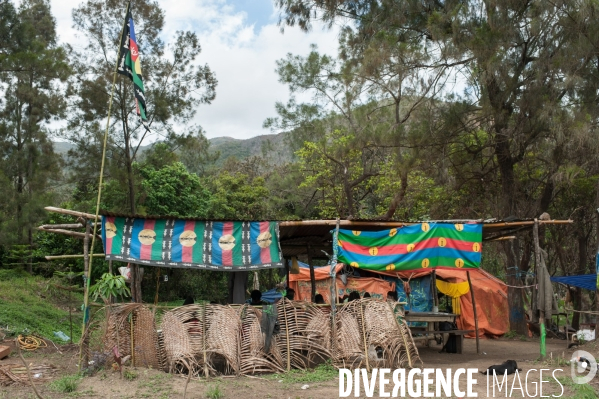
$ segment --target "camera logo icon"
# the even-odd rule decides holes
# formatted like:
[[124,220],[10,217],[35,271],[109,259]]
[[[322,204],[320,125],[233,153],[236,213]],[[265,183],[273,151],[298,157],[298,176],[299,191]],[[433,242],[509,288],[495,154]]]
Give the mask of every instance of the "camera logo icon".
[[594,378],[597,373],[597,363],[594,357],[588,352],[582,350],[578,350],[573,353],[573,356],[570,362],[571,368],[571,374],[573,382],[579,384],[585,384],[590,382]]

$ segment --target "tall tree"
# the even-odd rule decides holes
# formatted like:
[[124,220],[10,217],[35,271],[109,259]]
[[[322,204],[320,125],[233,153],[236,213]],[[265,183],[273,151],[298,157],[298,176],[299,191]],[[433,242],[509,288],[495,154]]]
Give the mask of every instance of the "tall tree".
[[28,0],[22,2],[16,14],[8,1],[1,2],[0,9],[4,16],[0,30],[3,37],[7,37],[11,40],[2,44],[0,80],[4,83],[4,98],[0,105],[0,143],[2,176],[5,180],[3,232],[14,232],[13,243],[33,245],[33,226],[43,217],[43,206],[51,195],[52,184],[60,175],[58,159],[54,154],[48,128],[45,124],[64,114],[66,104],[63,84],[70,74],[65,48],[57,45],[56,23],[47,0]]
[[[187,135],[197,132],[199,128],[190,124],[199,104],[209,103],[215,98],[216,78],[207,65],[198,65],[197,59],[201,49],[196,33],[179,31],[167,47],[162,41],[160,36],[164,23],[164,13],[156,1],[140,0],[133,1],[131,6],[143,71],[148,123],[154,139],[171,140],[181,135]],[[72,159],[92,170],[98,170],[98,158],[90,159],[88,149],[91,139],[100,144],[101,123],[107,117],[108,105],[123,26],[125,9],[122,2],[117,0],[88,0],[73,10],[74,26],[86,40],[86,45],[74,57],[77,68],[81,72],[73,83],[77,98],[71,105],[67,138],[77,144],[77,150],[71,153]],[[136,213],[136,188],[139,184],[134,173],[134,163],[140,154],[140,148],[150,136],[137,117],[132,82],[125,78],[118,78],[114,97],[114,104],[109,133],[110,137],[107,181],[117,181],[127,192],[126,212]],[[140,286],[136,280],[132,295],[137,300],[141,300]],[[134,266],[132,274],[137,275],[138,266]]]
[[[538,0],[520,2],[489,0],[432,2],[427,1],[360,0],[356,1],[278,0],[282,22],[291,25],[297,24],[308,30],[313,19],[318,18],[330,23],[339,20],[355,32],[354,40],[345,42],[351,52],[363,56],[362,65],[369,65],[372,43],[380,43],[382,38],[388,38],[390,47],[399,50],[416,38],[424,43],[422,49],[430,59],[414,68],[428,68],[432,65],[460,68],[453,75],[458,84],[452,86],[445,84],[438,94],[452,94],[439,104],[437,115],[428,126],[439,128],[431,131],[430,142],[441,156],[435,158],[446,161],[448,153],[461,160],[456,164],[440,164],[445,168],[455,166],[455,174],[462,183],[472,183],[497,185],[497,200],[486,210],[505,217],[534,217],[548,209],[555,194],[555,177],[563,161],[568,138],[583,131],[592,132],[596,116],[596,95],[597,45],[599,41],[595,20],[597,3],[583,1],[569,2],[565,1],[549,2]],[[524,332],[526,327],[520,290],[510,289],[511,326],[517,331]],[[519,253],[522,246],[516,241],[505,244],[506,267],[517,272],[528,255]],[[510,286],[519,285],[518,273],[507,273]],[[443,116],[447,116],[442,123],[437,123]]]

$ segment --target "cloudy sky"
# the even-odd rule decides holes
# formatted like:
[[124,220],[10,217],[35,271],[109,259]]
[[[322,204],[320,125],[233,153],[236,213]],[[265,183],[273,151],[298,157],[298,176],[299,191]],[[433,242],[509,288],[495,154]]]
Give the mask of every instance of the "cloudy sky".
[[[166,43],[179,30],[194,30],[198,35],[203,49],[199,62],[208,64],[215,73],[219,82],[215,101],[210,105],[204,105],[199,108],[196,120],[205,130],[209,138],[227,136],[241,139],[271,133],[261,126],[266,117],[275,116],[274,105],[276,101],[286,101],[288,97],[287,87],[279,83],[275,70],[275,61],[283,57],[289,52],[296,54],[307,54],[311,43],[317,44],[320,51],[335,55],[337,46],[337,32],[317,27],[307,34],[296,28],[286,28],[283,34],[277,25],[278,17],[271,0],[158,0],[166,15],[166,24],[163,32]],[[70,0],[51,0],[52,10],[57,20],[58,30],[61,42],[77,43],[76,31],[72,27],[71,10],[81,2]]]

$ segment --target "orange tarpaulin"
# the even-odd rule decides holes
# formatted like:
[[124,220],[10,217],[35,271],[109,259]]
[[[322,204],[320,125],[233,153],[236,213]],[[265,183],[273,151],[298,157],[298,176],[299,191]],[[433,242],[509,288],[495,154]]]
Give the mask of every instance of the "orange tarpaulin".
[[[509,308],[507,298],[507,286],[500,280],[481,269],[469,269],[470,275],[477,306],[477,312],[480,337],[497,337],[509,332]],[[300,274],[290,275],[290,287],[296,291],[296,299],[309,301],[311,296],[310,275],[309,269],[300,267]],[[468,330],[475,330],[474,315],[470,293],[460,296],[461,315],[456,320],[459,329]],[[317,290],[329,304],[330,288],[330,267],[315,268],[315,275]],[[466,270],[439,269],[435,270],[437,276],[451,283],[457,283],[467,281]],[[432,270],[417,269],[413,271],[408,271],[381,273],[394,277],[398,276],[406,280],[411,277],[416,278],[432,273]],[[379,292],[383,290],[383,283],[389,283],[378,279],[357,278],[354,280],[371,280],[378,281]],[[337,292],[346,288],[337,278]],[[337,274],[342,269],[342,263],[336,266]],[[353,277],[348,279],[348,286]],[[474,332],[469,337],[475,337]]]
[[[395,283],[378,278],[361,278],[349,277],[345,286],[338,276],[336,282],[336,291],[338,296],[342,296],[348,294],[352,291],[358,291],[362,296],[365,292],[369,292],[373,298],[378,298],[386,300],[387,292],[395,290]],[[295,299],[303,301],[311,301],[311,290],[310,271],[306,268],[300,268],[300,274],[290,274],[290,280],[289,287],[295,291]],[[331,280],[329,267],[315,268],[315,275],[316,293],[321,294],[326,302],[330,304],[330,298]],[[337,264],[337,271],[340,271],[342,264]]]
[[[481,269],[469,269],[470,275],[477,306],[477,312],[479,328],[479,336],[494,338],[509,332],[509,308],[507,298],[507,286],[500,280]],[[474,314],[472,304],[471,294],[467,294],[460,297],[461,314],[456,320],[458,328],[465,330],[475,330]],[[456,283],[467,281],[466,270],[453,270],[437,268],[435,272],[437,276],[449,282]],[[404,271],[392,273],[379,273],[395,277],[399,276],[403,279],[416,278],[432,273],[432,270],[422,270]],[[472,333],[466,336],[472,338],[476,335]]]
[[[481,269],[470,270],[470,276],[476,301],[479,332],[479,336],[497,337],[506,333],[509,331],[509,308],[507,298],[507,287],[503,282]],[[475,330],[475,325],[471,294],[469,293],[460,297],[461,314],[457,319],[457,325],[459,329],[468,330]],[[436,272],[437,276],[454,283],[467,281],[466,271],[441,270],[437,269]],[[469,337],[475,337],[474,332]]]

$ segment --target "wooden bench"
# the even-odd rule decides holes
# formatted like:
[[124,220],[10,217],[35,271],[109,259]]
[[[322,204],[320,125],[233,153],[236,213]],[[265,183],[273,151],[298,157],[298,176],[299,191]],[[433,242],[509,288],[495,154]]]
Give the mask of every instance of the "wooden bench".
[[426,340],[431,339],[427,337],[433,334],[433,336],[438,334],[443,335],[447,334],[449,337],[453,336],[457,336],[456,343],[456,349],[458,354],[463,354],[463,343],[465,335],[475,331],[476,330],[455,330],[443,331],[439,330],[437,331],[415,331],[413,332],[422,336],[420,337],[413,337],[414,340],[424,339]]

